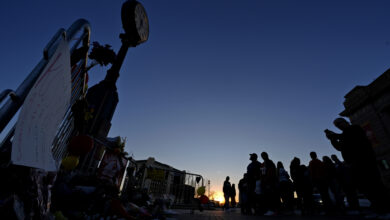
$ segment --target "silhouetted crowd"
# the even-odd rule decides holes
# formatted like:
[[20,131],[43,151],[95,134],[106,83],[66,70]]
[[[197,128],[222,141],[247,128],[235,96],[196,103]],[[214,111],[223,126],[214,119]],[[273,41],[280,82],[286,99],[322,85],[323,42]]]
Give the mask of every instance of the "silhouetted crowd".
[[226,202],[225,203],[223,207],[225,210],[229,210],[230,206],[229,205],[229,201],[230,199],[230,204],[233,209],[236,205],[236,199],[235,201],[236,193],[235,184],[230,184],[229,179],[230,181],[230,177],[228,176],[227,176],[224,182],[223,187],[224,198]]
[[[261,153],[262,162],[258,161],[258,155],[254,153],[250,154],[250,163],[247,167],[247,171],[238,184],[241,213],[245,215],[264,215],[268,216],[297,214],[308,215],[337,215],[341,214],[352,215],[364,215],[368,218],[390,219],[389,199],[388,192],[382,180],[376,161],[375,154],[370,142],[361,126],[352,125],[343,118],[337,118],[333,124],[343,132],[336,133],[327,129],[325,131],[326,136],[336,150],[340,151],[344,160],[343,162],[335,155],[323,156],[321,161],[315,152],[309,152],[311,160],[307,166],[301,163],[300,159],[295,156],[292,160],[289,168],[290,176],[281,161],[274,163],[266,152]],[[227,176],[223,189],[226,203],[224,209],[229,209],[229,198],[231,198],[231,187]],[[360,195],[368,199],[371,204],[370,208],[364,210],[360,207],[359,200]]]

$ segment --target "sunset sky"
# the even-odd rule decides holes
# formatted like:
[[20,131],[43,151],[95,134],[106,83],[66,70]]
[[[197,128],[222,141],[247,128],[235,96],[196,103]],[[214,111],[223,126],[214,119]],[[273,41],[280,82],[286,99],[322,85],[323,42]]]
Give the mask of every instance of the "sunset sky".
[[[141,2],[147,11],[150,23],[150,36],[148,42],[129,50],[118,81],[119,103],[113,119],[110,135],[127,137],[126,150],[138,160],[150,157],[179,169],[202,175],[211,180],[212,191],[221,191],[224,178],[230,175],[232,183],[237,183],[244,173],[249,162],[249,153],[267,151],[273,162],[282,161],[287,168],[293,156],[299,157],[303,163],[309,163],[309,151],[316,151],[320,157],[336,153],[322,132],[326,128],[337,131],[331,122],[343,109],[344,95],[356,86],[368,84],[390,67],[390,1],[330,0],[313,1],[309,0],[292,1],[288,0],[204,0],[172,1],[150,0]],[[2,68],[0,79],[0,89],[16,89],[41,58],[43,48],[60,27],[68,28],[77,18],[84,18],[90,21],[92,30],[91,41],[112,45],[116,52],[121,45],[118,36],[122,31],[120,13],[121,1],[98,0],[66,1],[39,0],[33,1],[5,0],[0,2],[1,46],[0,60]],[[106,68],[98,67],[89,72],[91,86],[104,78]]]

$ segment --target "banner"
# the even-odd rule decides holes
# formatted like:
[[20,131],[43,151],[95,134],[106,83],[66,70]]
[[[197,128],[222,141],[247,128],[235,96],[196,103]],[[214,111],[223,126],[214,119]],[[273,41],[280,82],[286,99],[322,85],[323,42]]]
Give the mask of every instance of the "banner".
[[18,120],[16,124],[15,135],[13,140],[11,160],[15,164],[44,169],[47,171],[53,171],[58,170],[52,155],[52,143],[65,114],[69,106],[71,93],[70,53],[66,40],[61,40],[56,51],[49,61],[26,98],[20,112]]

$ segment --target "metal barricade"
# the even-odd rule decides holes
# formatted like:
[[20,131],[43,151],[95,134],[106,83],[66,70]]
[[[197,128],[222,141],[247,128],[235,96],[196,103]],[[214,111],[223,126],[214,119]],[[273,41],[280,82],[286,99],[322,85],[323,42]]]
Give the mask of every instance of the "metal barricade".
[[179,208],[190,207],[194,207],[194,198],[201,196],[197,194],[197,188],[204,186],[207,193],[209,186],[205,185],[208,181],[204,179],[201,175],[178,170],[165,164],[155,161],[149,164],[147,161],[137,161],[137,171],[134,177],[136,180],[135,187],[141,190],[145,189],[152,198],[152,199],[160,199],[169,200],[170,204]]

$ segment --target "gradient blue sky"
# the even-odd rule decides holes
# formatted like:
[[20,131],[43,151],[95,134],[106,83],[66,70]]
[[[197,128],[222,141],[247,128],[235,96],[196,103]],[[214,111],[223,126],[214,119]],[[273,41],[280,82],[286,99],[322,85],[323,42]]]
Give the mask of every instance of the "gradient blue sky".
[[[304,163],[308,163],[310,150],[317,151],[320,157],[335,153],[323,134],[325,128],[335,129],[331,122],[343,109],[344,95],[355,86],[368,84],[388,68],[390,63],[390,1],[327,0],[319,1],[243,0],[239,1],[223,0],[174,0],[168,1],[150,0],[142,2],[147,11],[150,22],[150,37],[148,42],[129,50],[118,81],[119,103],[113,119],[110,136],[127,136],[127,151],[137,159],[144,159],[150,156],[179,169],[201,174],[211,180],[212,190],[219,191],[226,175],[230,176],[233,183],[237,183],[246,169],[250,153],[266,151],[275,162],[281,160],[287,167],[294,156],[299,156]],[[42,57],[42,49],[60,27],[66,28],[79,17],[90,21],[92,28],[92,40],[111,45],[117,51],[121,45],[117,34],[122,32],[120,17],[120,8],[123,1],[81,0],[56,1],[50,0],[5,0],[0,2],[1,51],[0,60],[2,68],[0,76],[0,89],[16,88]],[[95,68],[90,73],[90,86],[104,78],[106,68]]]

